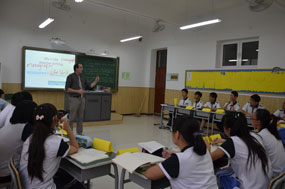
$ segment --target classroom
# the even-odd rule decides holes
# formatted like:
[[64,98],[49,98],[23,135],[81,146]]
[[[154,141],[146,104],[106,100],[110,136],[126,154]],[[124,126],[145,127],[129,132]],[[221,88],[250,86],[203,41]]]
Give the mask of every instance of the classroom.
[[122,189],[151,188],[272,188],[285,188],[285,4],[284,0],[106,0],[1,0],[0,6],[0,188],[118,188]]

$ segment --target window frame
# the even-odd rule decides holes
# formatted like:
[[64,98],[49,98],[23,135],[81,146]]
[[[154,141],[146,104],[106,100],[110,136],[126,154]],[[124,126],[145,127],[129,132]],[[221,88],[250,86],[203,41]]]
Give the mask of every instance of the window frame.
[[[258,47],[260,44],[260,42],[258,37],[254,38],[244,39],[237,40],[233,40],[221,41],[219,46],[219,50],[220,52],[218,56],[219,56],[219,61],[217,62],[220,66],[218,67],[225,69],[241,68],[245,69],[252,68],[256,68],[258,67],[259,57],[259,53],[258,51],[257,61],[257,65],[242,65],[242,45],[243,43],[252,42],[258,41]],[[224,66],[223,63],[223,51],[224,45],[228,45],[229,44],[236,44],[238,45],[237,52],[237,62],[236,66]]]

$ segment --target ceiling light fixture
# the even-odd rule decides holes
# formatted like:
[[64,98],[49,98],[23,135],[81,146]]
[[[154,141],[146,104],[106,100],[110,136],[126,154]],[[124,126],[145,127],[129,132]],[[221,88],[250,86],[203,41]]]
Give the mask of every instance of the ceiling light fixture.
[[194,28],[203,26],[217,23],[221,22],[221,19],[212,19],[214,20],[210,20],[197,23],[184,26],[180,27],[180,30],[184,30]]
[[39,25],[39,28],[43,29],[44,28],[48,25],[54,21],[54,18],[49,18],[51,17],[48,18],[43,22]]
[[85,0],[75,0],[76,3],[80,3],[84,1]]
[[125,42],[138,39],[142,38],[142,36],[137,36],[133,37],[120,40],[120,42],[123,42],[121,43]]

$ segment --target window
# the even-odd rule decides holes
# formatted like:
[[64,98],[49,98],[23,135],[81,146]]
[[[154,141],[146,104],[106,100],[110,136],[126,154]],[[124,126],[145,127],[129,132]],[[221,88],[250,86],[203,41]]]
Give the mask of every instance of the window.
[[259,42],[257,38],[253,39],[243,40],[238,40],[226,41],[218,42],[218,47],[220,47],[221,48],[217,51],[218,53],[217,55],[221,57],[219,58],[218,59],[217,66],[219,65],[226,68],[233,67],[238,67],[255,66],[258,64],[258,60]]

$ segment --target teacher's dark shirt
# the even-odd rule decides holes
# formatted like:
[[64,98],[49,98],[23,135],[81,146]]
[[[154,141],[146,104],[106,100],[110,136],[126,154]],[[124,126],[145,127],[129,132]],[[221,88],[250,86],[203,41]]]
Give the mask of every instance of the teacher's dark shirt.
[[[65,90],[67,91],[68,87],[69,88],[76,90],[80,90],[79,81],[79,76],[81,81],[82,87],[83,90],[88,90],[92,88],[90,88],[90,84],[87,80],[87,79],[82,76],[82,74],[78,76],[76,73],[73,73],[69,75],[68,76],[66,80]],[[68,93],[70,97],[80,97],[80,94],[76,93],[68,92],[70,93]]]

